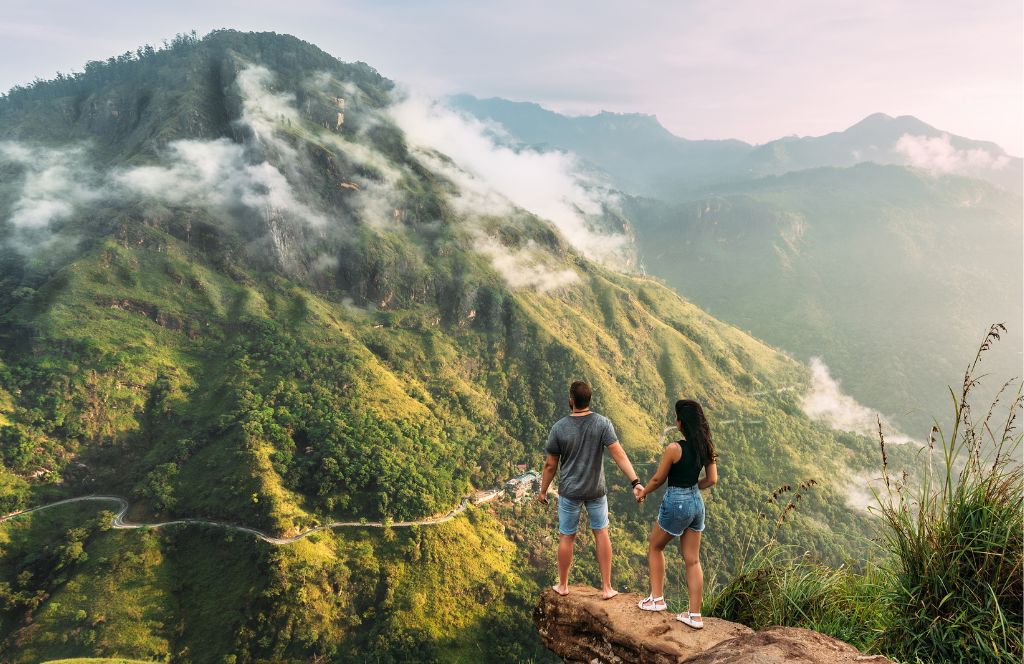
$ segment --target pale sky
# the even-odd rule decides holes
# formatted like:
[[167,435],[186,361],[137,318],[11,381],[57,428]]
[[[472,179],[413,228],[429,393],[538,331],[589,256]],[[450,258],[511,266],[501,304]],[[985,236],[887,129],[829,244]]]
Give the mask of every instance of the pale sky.
[[144,1],[4,0],[0,23],[0,90],[59,72],[79,71],[87,60],[103,58],[195,29],[201,34],[220,27],[288,33],[311,42],[343,60],[364,60],[392,79],[434,95],[459,92],[532,101],[562,112],[585,115],[603,110],[655,114],[670,131],[687,138],[737,138],[758,144],[788,134],[817,135],[845,128],[873,112],[912,115],[948,132],[998,143],[1015,156],[1024,153],[1024,12],[1021,0],[966,2],[878,0],[767,0],[632,2],[581,1],[449,2],[310,0]]

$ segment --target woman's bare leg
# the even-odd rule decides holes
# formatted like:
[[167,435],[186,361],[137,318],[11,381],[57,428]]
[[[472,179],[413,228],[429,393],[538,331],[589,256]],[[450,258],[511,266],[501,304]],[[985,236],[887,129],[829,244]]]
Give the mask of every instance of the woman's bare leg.
[[700,614],[702,601],[703,585],[703,573],[699,556],[701,533],[689,529],[685,529],[681,538],[680,545],[685,565],[685,571],[689,597],[689,612]]
[[649,549],[648,553],[651,597],[662,597],[664,592],[665,568],[664,549],[673,537],[662,529],[655,520],[649,539]]

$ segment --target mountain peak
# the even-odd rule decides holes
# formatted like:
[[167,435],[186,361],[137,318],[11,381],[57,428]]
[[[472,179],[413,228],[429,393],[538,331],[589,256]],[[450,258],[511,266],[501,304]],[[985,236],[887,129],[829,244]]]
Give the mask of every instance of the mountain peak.
[[892,132],[923,134],[931,136],[940,134],[939,130],[911,115],[891,116],[882,112],[877,112],[868,116],[846,129],[842,134],[859,134],[877,132],[894,133]]

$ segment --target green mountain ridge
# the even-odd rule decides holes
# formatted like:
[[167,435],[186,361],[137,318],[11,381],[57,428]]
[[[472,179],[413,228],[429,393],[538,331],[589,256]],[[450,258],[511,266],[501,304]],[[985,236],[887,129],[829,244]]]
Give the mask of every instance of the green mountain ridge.
[[[520,209],[499,217],[453,204],[460,190],[389,118],[393,85],[366,64],[347,64],[292,36],[222,30],[87,66],[82,74],[13,91],[0,101],[0,285],[0,512],[90,493],[124,494],[134,504],[129,519],[205,517],[287,534],[333,519],[401,520],[446,512],[470,492],[506,480],[520,461],[537,468],[548,427],[564,412],[566,385],[580,376],[595,385],[595,407],[612,418],[628,452],[648,475],[674,399],[687,394],[707,404],[722,460],[722,478],[712,498],[706,560],[712,575],[725,573],[746,542],[765,536],[764,499],[778,485],[816,477],[819,484],[778,536],[837,563],[868,546],[867,516],[847,502],[848,482],[874,468],[875,443],[810,420],[787,387],[809,383],[807,367],[709,315],[656,280],[614,272],[582,256],[550,223]],[[553,512],[529,502],[467,509],[466,515],[438,526],[324,532],[281,548],[202,525],[140,532],[108,529],[109,516],[82,504],[58,508],[0,525],[0,652],[7,662],[106,656],[196,662],[329,661],[481,661],[548,659],[528,618],[534,598],[554,570]],[[646,572],[643,554],[649,519],[609,469],[617,577],[622,588],[641,586]],[[557,288],[511,287],[479,242],[515,257],[525,252],[574,278]],[[592,556],[582,555],[574,575],[581,579],[596,574]],[[47,179],[76,187],[34,188]]]

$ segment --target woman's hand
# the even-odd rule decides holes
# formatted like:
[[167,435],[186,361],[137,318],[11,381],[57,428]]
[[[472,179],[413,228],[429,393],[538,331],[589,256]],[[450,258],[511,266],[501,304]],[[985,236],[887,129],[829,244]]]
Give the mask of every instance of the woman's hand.
[[634,489],[634,496],[638,503],[638,504],[643,502],[646,496],[646,490],[643,485],[637,485]]

